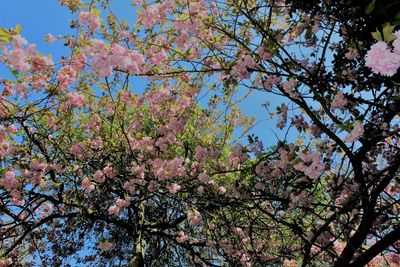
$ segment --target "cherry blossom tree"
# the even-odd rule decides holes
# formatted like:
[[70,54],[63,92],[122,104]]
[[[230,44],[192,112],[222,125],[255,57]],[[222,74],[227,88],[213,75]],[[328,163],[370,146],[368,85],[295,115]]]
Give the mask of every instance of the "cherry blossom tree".
[[[213,234],[221,241],[217,244],[231,261],[247,265],[328,266],[362,266],[371,261],[371,266],[399,265],[398,191],[399,165],[398,129],[399,91],[396,74],[400,63],[398,56],[398,32],[394,33],[395,27],[383,22],[396,23],[390,12],[380,12],[394,6],[388,1],[375,8],[375,0],[368,5],[352,1],[335,2],[330,1],[240,1],[234,2],[210,3],[211,17],[203,20],[206,30],[215,34],[209,38],[192,35],[214,59],[214,64],[208,56],[203,58],[204,68],[219,71],[225,87],[235,83],[254,90],[264,91],[266,96],[273,94],[281,96],[282,102],[277,105],[275,115],[279,116],[276,127],[299,134],[297,141],[285,138],[273,149],[262,150],[258,140],[250,140],[250,147],[257,156],[257,163],[254,169],[241,171],[244,178],[230,190],[244,203],[236,208],[232,206],[221,212]],[[212,38],[225,41],[217,46],[206,45]],[[189,6],[186,13],[194,9]]]
[[[1,58],[14,77],[2,79],[0,142],[1,170],[0,174],[2,257],[0,265],[61,265],[73,262],[92,265],[149,266],[359,266],[395,266],[400,264],[399,249],[399,113],[400,103],[397,72],[400,65],[398,15],[392,11],[399,5],[390,1],[299,1],[295,0],[241,1],[136,1],[132,4],[138,15],[133,26],[115,16],[110,1],[64,0],[60,3],[77,17],[71,24],[77,35],[56,38],[50,34],[45,39],[50,43],[63,41],[71,52],[58,62],[39,52],[22,37],[21,27],[0,30]],[[274,96],[274,103],[265,106],[276,129],[277,141],[273,146],[253,134],[236,144],[231,136],[238,127],[245,132],[252,123],[237,108],[238,92],[255,90],[263,92],[267,101]],[[147,80],[143,93],[135,93],[137,79]]]
[[[227,261],[233,264],[254,265],[307,265],[362,266],[371,261],[370,265],[399,264],[398,251],[398,171],[399,167],[398,126],[398,111],[399,107],[397,70],[399,66],[397,33],[391,23],[399,23],[390,9],[398,5],[389,1],[364,3],[352,1],[337,3],[333,1],[264,1],[211,2],[180,2],[174,19],[154,11],[159,4],[145,3],[146,8],[139,20],[140,25],[151,29],[150,38],[165,38],[175,59],[191,71],[217,76],[216,81],[224,92],[237,86],[265,92],[266,100],[270,94],[280,96],[280,101],[272,115],[277,116],[276,127],[298,136],[297,140],[283,137],[273,149],[264,149],[260,140],[251,137],[246,149],[253,152],[256,157],[253,167],[244,167],[234,175],[237,180],[225,193],[226,202],[211,225],[216,247],[222,250]],[[227,204],[233,195],[241,205]],[[174,53],[176,47],[184,50],[183,57]]]
[[[216,250],[207,247],[202,216],[197,209],[221,194],[225,181],[219,176],[232,168],[228,159],[241,151],[231,144],[231,136],[236,127],[249,125],[249,120],[241,116],[236,104],[228,101],[227,95],[217,93],[202,106],[199,102],[212,88],[207,89],[203,78],[184,73],[167,77],[156,77],[159,67],[168,71],[170,67],[159,54],[154,58],[144,50],[153,44],[130,44],[131,34],[103,24],[94,5],[81,6],[78,2],[67,2],[68,7],[77,14],[76,24],[71,26],[78,29],[76,39],[68,35],[55,41],[52,35],[47,36],[47,42],[65,41],[71,54],[55,64],[51,58],[38,52],[35,47],[22,37],[20,25],[13,29],[1,29],[1,59],[14,77],[2,79],[1,103],[0,154],[2,159],[0,184],[1,196],[1,266],[58,266],[65,264],[152,266],[163,264],[194,265],[214,265],[221,259]],[[135,76],[147,80],[147,85],[135,92]]]

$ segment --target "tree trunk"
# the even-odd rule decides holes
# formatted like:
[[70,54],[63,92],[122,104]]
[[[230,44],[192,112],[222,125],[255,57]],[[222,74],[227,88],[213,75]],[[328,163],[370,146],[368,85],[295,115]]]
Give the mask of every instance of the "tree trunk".
[[141,242],[139,240],[135,240],[140,242],[138,242],[135,245],[135,249],[134,253],[135,253],[133,257],[129,263],[129,267],[144,267],[144,259],[143,255],[142,246]]
[[137,224],[139,227],[134,243],[134,255],[130,261],[128,267],[144,267],[145,243],[142,239],[142,228],[144,223],[145,217],[145,207],[144,203],[140,203],[139,206],[139,212],[137,218]]

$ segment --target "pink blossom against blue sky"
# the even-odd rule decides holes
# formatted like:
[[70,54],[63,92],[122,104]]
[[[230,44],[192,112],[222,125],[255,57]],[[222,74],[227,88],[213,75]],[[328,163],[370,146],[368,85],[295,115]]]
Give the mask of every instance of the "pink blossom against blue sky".
[[[50,33],[55,36],[68,34],[74,35],[77,31],[70,28],[70,21],[77,19],[77,14],[71,14],[67,8],[63,7],[55,0],[15,0],[11,1],[2,1],[2,14],[0,18],[0,27],[9,28],[14,28],[19,23],[22,27],[21,35],[30,43],[37,44],[37,50],[44,54],[51,54],[53,58],[54,62],[58,62],[61,56],[69,54],[68,48],[64,46],[63,41],[57,41],[53,44],[45,43],[45,36]],[[281,140],[284,139],[285,129],[283,131],[276,129],[276,120],[271,120],[267,111],[263,106],[266,102],[270,103],[270,111],[274,111],[279,98],[264,92],[254,91],[251,96],[240,105],[244,114],[255,116],[258,123],[250,132],[258,136],[268,145],[276,143],[277,137]],[[131,6],[131,2],[126,0],[114,0],[110,2],[112,11],[117,17],[126,20],[131,27],[136,19],[136,10]],[[8,77],[9,73],[4,66],[0,66],[1,77]],[[145,83],[138,83],[135,87],[140,86],[144,87]],[[247,89],[241,89],[243,94],[247,93]],[[237,132],[236,136],[240,136]]]

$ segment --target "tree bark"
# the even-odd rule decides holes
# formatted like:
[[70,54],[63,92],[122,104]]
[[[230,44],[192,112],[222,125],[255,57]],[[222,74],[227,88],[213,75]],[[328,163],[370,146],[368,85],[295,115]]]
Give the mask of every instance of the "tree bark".
[[139,210],[137,218],[137,223],[138,229],[136,237],[134,241],[134,255],[130,261],[128,267],[144,267],[145,249],[145,244],[143,241],[143,234],[142,236],[144,222],[145,220],[145,207],[144,203],[140,203],[139,206]]
[[139,242],[135,244],[135,249],[134,253],[135,253],[133,257],[129,263],[129,267],[144,267],[144,260],[142,246],[141,242],[139,240]]

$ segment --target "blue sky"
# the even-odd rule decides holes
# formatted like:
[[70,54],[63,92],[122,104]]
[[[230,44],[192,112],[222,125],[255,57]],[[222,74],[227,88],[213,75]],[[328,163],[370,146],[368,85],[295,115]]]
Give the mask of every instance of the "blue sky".
[[[19,23],[22,27],[22,34],[29,42],[37,45],[37,50],[44,54],[51,54],[55,62],[63,55],[68,55],[68,51],[60,40],[52,45],[44,42],[44,36],[51,32],[54,36],[68,34],[74,34],[74,30],[69,28],[69,20],[77,18],[66,9],[68,8],[63,7],[55,0],[14,0],[12,1],[2,1],[2,15],[0,18],[0,27],[9,28],[13,28]],[[262,105],[267,101],[271,103],[270,110],[274,111],[277,102],[275,97],[269,94],[256,91],[240,105],[244,113],[248,115],[254,115],[259,122],[250,132],[258,136],[267,144],[273,144],[277,141],[272,129],[280,136],[285,133],[275,128],[275,121],[268,119],[269,116],[266,110]],[[136,18],[136,10],[130,5],[132,1],[122,0],[113,0],[110,5],[117,17],[125,19],[131,26]],[[8,77],[7,71],[2,65],[0,68],[1,77]]]

